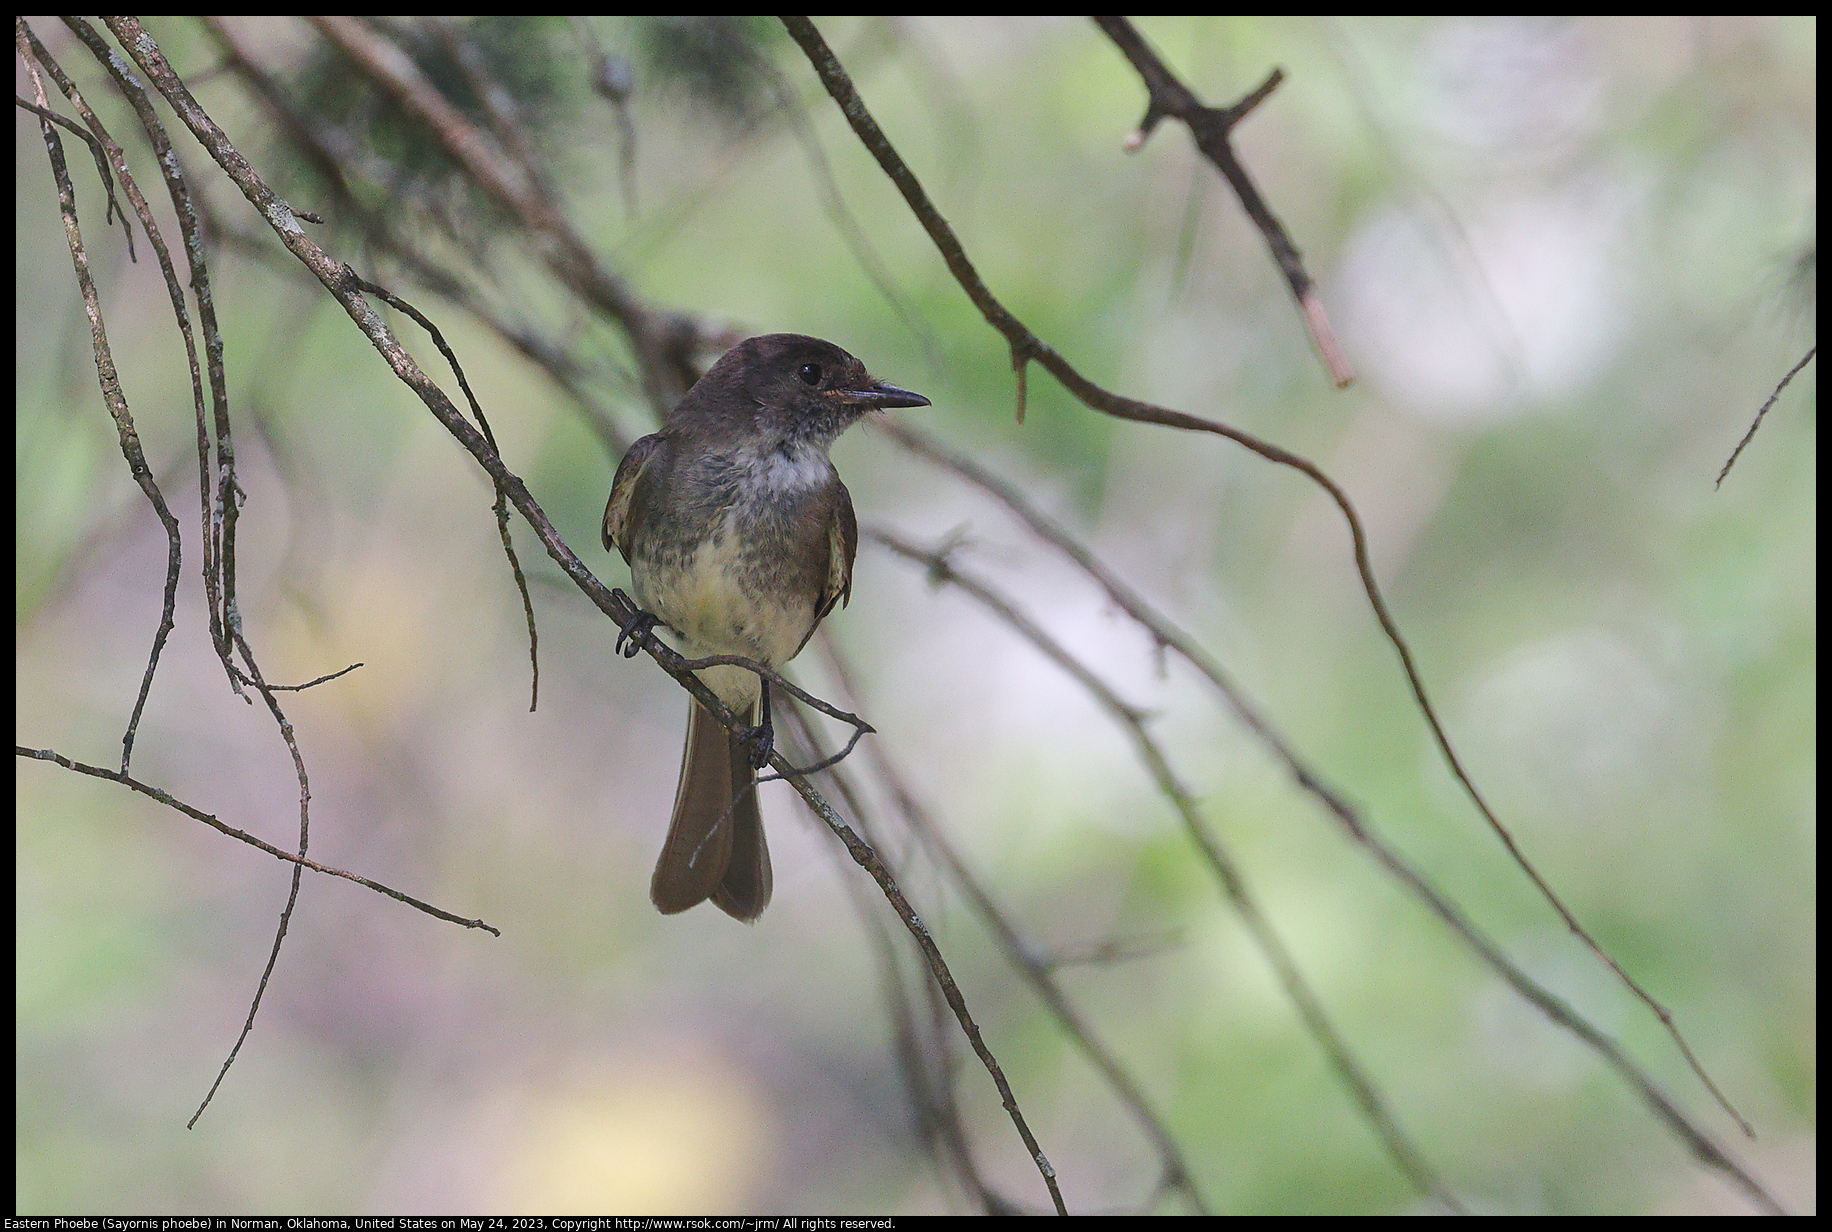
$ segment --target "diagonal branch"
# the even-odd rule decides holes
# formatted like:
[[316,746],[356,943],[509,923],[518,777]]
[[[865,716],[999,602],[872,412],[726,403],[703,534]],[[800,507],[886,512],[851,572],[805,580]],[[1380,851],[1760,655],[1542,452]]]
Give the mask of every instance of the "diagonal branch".
[[1742,452],[1752,439],[1766,414],[1795,376],[1815,357],[1816,344],[1785,374],[1769,397],[1759,409],[1746,433],[1739,442],[1722,468],[1714,486],[1720,487]]
[[78,762],[48,749],[38,750],[16,745],[16,756],[55,763],[69,770],[120,784],[278,859],[315,872],[344,879],[394,899],[434,917],[469,928],[480,929],[500,937],[499,930],[480,919],[468,919],[444,910],[380,883],[353,873],[323,865],[272,845],[245,831],[229,825],[159,789],[126,774]]
[[[886,929],[855,879],[844,880],[880,961],[886,985],[887,1008],[894,1025],[898,1059],[908,1085],[919,1135],[944,1165],[952,1168],[964,1190],[977,1196],[986,1215],[1023,1213],[987,1181],[974,1157],[953,1077],[954,1057],[948,1046],[945,1020],[935,1019],[927,1028],[940,1055],[932,1066],[925,1061],[917,1017]],[[874,834],[867,802],[845,768],[834,769],[831,784],[869,842],[888,847],[882,833]],[[798,707],[787,706],[784,730],[795,743],[797,754],[812,762],[818,759],[822,746],[806,713]],[[945,1006],[945,997],[937,981],[923,981],[931,1009]],[[827,649],[832,649],[832,638],[822,636]],[[881,753],[880,742],[873,742],[872,749]]]
[[[1725,1172],[1763,1208],[1780,1214],[1781,1208],[1760,1182],[1695,1124],[1631,1057],[1563,1000],[1533,980],[1443,894],[1430,880],[1380,837],[1341,794],[1295,756],[1281,735],[1239,697],[1235,686],[1203,648],[1156,611],[1059,526],[1035,509],[1014,486],[970,460],[899,424],[878,425],[918,454],[956,472],[1002,501],[1043,538],[1077,561],[1122,609],[1211,680],[1241,718],[1287,766],[1298,785],[1313,795],[1369,853],[1521,998],[1579,1040],[1621,1076],[1662,1123],[1704,1164]],[[1137,712],[1116,699],[1120,717]],[[960,585],[957,570],[945,578]]]
[[843,842],[853,860],[872,876],[913,935],[938,985],[977,1056],[992,1077],[1001,1099],[1045,1183],[1058,1214],[1068,1214],[1054,1170],[1021,1112],[1013,1092],[997,1060],[985,1042],[936,943],[875,851],[841,819],[830,804],[777,752],[770,763],[785,776],[808,805]]

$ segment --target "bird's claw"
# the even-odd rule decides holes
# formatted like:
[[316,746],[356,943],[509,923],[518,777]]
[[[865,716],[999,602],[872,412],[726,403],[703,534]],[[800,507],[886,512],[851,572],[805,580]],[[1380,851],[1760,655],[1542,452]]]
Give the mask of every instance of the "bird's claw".
[[769,711],[765,708],[762,722],[746,731],[739,739],[747,749],[751,767],[755,770],[761,770],[769,763],[773,750],[773,732]]
[[619,635],[614,648],[626,658],[634,658],[640,651],[640,639],[649,634],[660,621],[656,615],[639,609],[627,624],[621,626]]

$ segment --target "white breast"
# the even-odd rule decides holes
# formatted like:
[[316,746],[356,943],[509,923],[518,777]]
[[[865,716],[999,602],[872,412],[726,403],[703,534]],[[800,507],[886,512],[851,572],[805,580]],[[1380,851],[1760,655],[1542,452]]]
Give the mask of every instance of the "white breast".
[[776,493],[805,490],[816,487],[827,481],[832,471],[832,465],[824,451],[809,446],[787,450],[774,448],[756,459],[756,464],[745,471],[745,486],[767,490]]

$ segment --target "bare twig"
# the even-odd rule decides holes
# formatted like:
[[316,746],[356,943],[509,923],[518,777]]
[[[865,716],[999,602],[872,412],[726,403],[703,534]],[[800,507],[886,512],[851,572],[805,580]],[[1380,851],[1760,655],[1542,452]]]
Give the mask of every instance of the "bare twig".
[[813,696],[766,665],[746,657],[733,655],[714,655],[698,658],[681,660],[681,668],[694,671],[715,666],[735,666],[751,671],[759,677],[820,712],[852,726],[863,734],[876,731],[869,724],[857,716],[841,710],[831,704]]
[[[98,177],[102,182],[107,202],[105,226],[119,216],[122,223],[130,260],[138,261],[134,254],[132,228],[114,193],[114,182],[107,156],[99,140],[81,126],[50,109],[28,101],[16,94],[16,106],[64,128],[85,142],[89,149],[96,166]],[[21,19],[16,19],[30,37],[31,32]],[[45,58],[47,65],[51,62],[48,54]]]
[[1320,297],[1296,247],[1232,149],[1231,131],[1283,81],[1283,71],[1275,68],[1260,85],[1235,104],[1222,108],[1207,107],[1176,77],[1124,16],[1097,16],[1092,19],[1131,62],[1148,89],[1146,114],[1126,142],[1128,152],[1141,148],[1161,120],[1169,116],[1185,122],[1202,153],[1228,181],[1250,219],[1260,231],[1303,316],[1306,328],[1336,388],[1344,388],[1355,380],[1355,371],[1331,329]]
[[[310,789],[308,773],[292,727],[279,705],[274,691],[263,679],[251,648],[238,628],[234,632],[235,644],[247,673],[246,679],[260,694],[275,721],[294,765],[300,791],[298,855],[302,862],[309,846],[310,828]],[[193,1128],[209,1105],[251,1032],[292,918],[301,888],[304,869],[302,864],[294,863],[287,901],[281,913],[269,954],[243,1026],[208,1092],[187,1124],[187,1129]]]
[[1739,456],[1755,434],[1763,418],[1791,381],[1816,355],[1816,343],[1784,376],[1756,414],[1749,428],[1737,445],[1721,470],[1714,487],[1720,487]]
[[436,918],[468,928],[483,930],[500,937],[501,931],[480,919],[468,919],[432,905],[379,882],[339,869],[323,865],[274,846],[245,831],[229,825],[159,789],[126,774],[76,761],[51,750],[16,746],[16,756],[55,763],[71,771],[117,783],[285,862],[319,873],[343,879],[394,899]]
[[298,685],[280,685],[272,684],[268,686],[273,692],[290,691],[302,691],[336,679],[349,672],[365,666],[360,662],[356,662],[336,672],[326,674]]

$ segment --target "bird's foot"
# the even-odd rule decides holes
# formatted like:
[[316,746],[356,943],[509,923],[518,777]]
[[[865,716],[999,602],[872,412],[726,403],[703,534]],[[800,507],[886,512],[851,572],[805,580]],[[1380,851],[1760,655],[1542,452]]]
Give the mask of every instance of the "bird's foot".
[[762,722],[748,730],[738,738],[747,751],[751,767],[755,770],[761,769],[768,764],[773,751],[773,731],[767,695],[762,703]]
[[639,640],[653,630],[660,620],[655,614],[638,609],[628,623],[622,625],[614,648],[626,658],[634,658],[640,651]]

